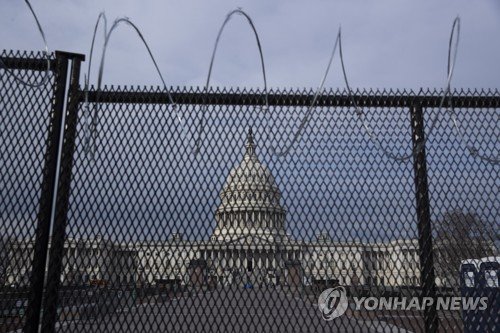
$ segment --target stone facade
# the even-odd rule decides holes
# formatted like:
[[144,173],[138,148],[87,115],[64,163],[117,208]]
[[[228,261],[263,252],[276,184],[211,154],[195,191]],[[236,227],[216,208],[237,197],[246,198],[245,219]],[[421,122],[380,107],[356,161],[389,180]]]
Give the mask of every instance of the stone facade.
[[[319,234],[314,241],[297,240],[286,234],[286,211],[281,202],[281,193],[271,172],[258,158],[253,135],[250,129],[248,135],[242,160],[229,174],[220,194],[221,203],[215,213],[216,226],[210,238],[202,241],[188,241],[179,234],[173,234],[167,241],[118,244],[99,238],[84,240],[68,239],[65,244],[64,269],[62,280],[64,284],[100,283],[111,284],[154,284],[175,282],[179,284],[200,283],[200,278],[212,283],[225,285],[236,284],[270,285],[297,283],[300,278],[302,284],[310,284],[319,281],[328,281],[344,285],[384,285],[389,286],[418,285],[420,281],[418,259],[418,242],[414,240],[398,240],[386,243],[333,242],[327,234]],[[28,268],[31,264],[30,254],[32,243],[28,242],[11,242],[10,246],[3,246],[9,262],[4,279],[5,284],[27,284]]]

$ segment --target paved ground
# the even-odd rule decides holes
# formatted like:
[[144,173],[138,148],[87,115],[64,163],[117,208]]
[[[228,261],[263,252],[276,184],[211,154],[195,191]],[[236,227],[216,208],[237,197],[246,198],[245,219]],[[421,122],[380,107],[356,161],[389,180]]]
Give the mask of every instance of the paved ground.
[[77,320],[58,323],[57,327],[59,332],[210,332],[333,332],[402,332],[397,327],[375,320],[370,321],[353,318],[345,315],[328,322],[323,320],[317,306],[307,301],[275,289],[263,290],[225,289],[213,291],[156,303],[154,302],[126,308],[117,313],[98,318],[85,320]]

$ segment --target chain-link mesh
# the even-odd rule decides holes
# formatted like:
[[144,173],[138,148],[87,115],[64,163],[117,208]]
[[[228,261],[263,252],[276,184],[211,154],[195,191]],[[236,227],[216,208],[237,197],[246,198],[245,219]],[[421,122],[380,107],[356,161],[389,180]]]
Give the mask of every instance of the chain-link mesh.
[[42,82],[46,74],[47,61],[43,53],[13,52],[3,51],[0,55],[1,59],[7,59],[5,65],[12,72],[8,73],[5,67],[0,67],[0,331],[4,332],[16,329],[23,326],[28,302],[33,293],[32,283],[43,282],[43,276],[32,279],[32,268],[34,255],[36,227],[42,222],[41,207],[43,173],[47,146],[49,124],[53,98],[53,76],[49,71],[47,83],[37,88],[26,86],[17,81],[11,73],[23,80],[31,83]]
[[[494,332],[500,330],[499,309],[499,248],[500,234],[499,165],[486,162],[476,156],[472,156],[466,148],[467,143],[486,156],[499,157],[500,119],[500,108],[472,106],[468,108],[455,108],[454,112],[465,140],[462,143],[449,117],[445,116],[436,129],[427,146],[427,157],[431,214],[434,243],[434,264],[439,295],[459,295],[465,297],[488,297],[488,307],[478,315],[471,311],[443,311],[439,313],[442,325],[449,330],[472,332]],[[462,96],[488,96],[489,93],[470,92],[462,92]],[[440,111],[436,109],[426,109],[428,117]]]
[[[206,112],[202,106],[185,102],[180,108],[182,123],[170,106],[148,100],[148,91],[115,89],[101,94],[116,93],[114,103],[82,104],[79,113],[82,120],[94,111],[98,113],[93,153],[85,152],[86,121],[79,122],[67,230],[65,263],[61,278],[66,291],[61,297],[65,318],[76,316],[80,319],[59,329],[111,331],[152,329],[181,331],[206,330],[248,331],[252,330],[317,331],[341,328],[363,331],[398,327],[412,331],[424,330],[423,312],[418,309],[402,311],[374,310],[349,308],[346,314],[332,321],[325,321],[316,306],[319,294],[326,288],[344,285],[349,297],[384,296],[408,297],[421,295],[417,212],[413,161],[396,162],[377,150],[360,125],[353,109],[338,107],[317,107],[299,143],[287,157],[277,158],[271,152],[285,146],[297,129],[307,107],[293,106],[285,100],[305,92],[284,91],[272,92],[283,97],[283,105],[264,110],[251,104],[261,105],[262,94],[258,91],[215,91]],[[482,214],[484,220],[494,222],[498,207],[495,191],[488,179],[495,180],[496,166],[487,165],[467,154],[444,117],[429,144],[430,155],[444,153],[447,159],[457,155],[472,166],[443,167],[447,160],[437,164],[444,174],[453,167],[477,179],[476,184],[490,201],[485,205],[480,196],[468,194],[467,188],[461,188],[468,207],[445,197],[454,195],[455,186],[433,175],[434,156],[429,159],[433,225],[437,226],[443,213]],[[366,117],[386,147],[400,155],[412,153],[412,135],[409,109],[401,107],[368,108]],[[458,280],[461,260],[496,254],[492,234],[488,232],[483,238],[470,234],[484,248],[474,253],[464,252],[444,274],[437,269],[437,294],[460,296],[459,285],[447,286],[444,279]],[[474,137],[481,149],[495,150],[497,108],[460,121],[483,128]],[[441,330],[461,329],[461,311],[442,311],[438,313]],[[248,96],[245,105],[227,105],[228,94]],[[136,103],[127,103],[129,93],[141,96]],[[195,155],[196,138],[201,134],[201,150]],[[201,133],[197,131],[203,115],[205,127]],[[202,91],[186,91],[199,99]],[[468,181],[467,177],[459,176],[459,182]]]
[[[63,332],[208,331],[433,331],[439,322],[439,331],[475,331],[479,326],[497,329],[498,289],[498,166],[471,155],[465,147],[469,142],[486,156],[498,154],[499,93],[453,93],[456,99],[470,97],[474,104],[462,101],[454,112],[465,142],[460,141],[449,115],[442,114],[426,144],[426,151],[417,149],[413,159],[396,162],[379,149],[369,137],[344,92],[330,92],[321,96],[298,143],[282,158],[272,153],[286,148],[305,116],[311,91],[285,90],[270,91],[270,109],[262,108],[264,97],[261,91],[213,89],[208,95],[197,89],[171,90],[178,109],[169,104],[166,92],[153,89],[127,88],[106,88],[100,91],[78,92],[70,98],[69,113],[77,112],[74,147],[69,133],[70,148],[62,152],[61,169],[70,167],[71,178],[61,170],[63,187],[71,182],[67,200],[58,201],[56,218],[65,229],[62,251],[50,251],[50,262],[62,262],[60,272],[53,270],[60,282],[57,293],[46,297],[57,310],[54,330]],[[409,155],[422,135],[415,129],[419,110],[423,112],[427,134],[440,99],[439,93],[356,92],[365,118],[384,147],[396,155]],[[422,304],[422,296],[441,297],[445,302],[466,295],[490,297],[486,313],[453,309],[394,306],[380,303],[382,299],[409,303],[413,296]],[[24,225],[16,221],[9,229],[13,236],[19,235]],[[21,199],[36,203],[31,187]],[[28,250],[32,233],[18,242]],[[11,119],[3,115],[1,126],[9,126]],[[26,135],[12,129],[8,138]],[[430,284],[423,271],[436,275]],[[12,160],[8,152],[2,152],[2,159]],[[70,100],[81,102],[73,110]],[[16,217],[20,209],[9,208]],[[22,133],[32,133],[23,127]]]

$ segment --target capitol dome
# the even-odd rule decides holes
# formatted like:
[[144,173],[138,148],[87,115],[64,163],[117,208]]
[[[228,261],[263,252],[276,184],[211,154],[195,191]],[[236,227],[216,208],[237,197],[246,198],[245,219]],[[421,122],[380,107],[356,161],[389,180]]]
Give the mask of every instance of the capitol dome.
[[229,174],[220,195],[221,203],[216,212],[217,225],[212,238],[216,240],[230,241],[250,236],[254,236],[270,241],[283,240],[285,233],[285,209],[280,205],[281,193],[272,174],[266,165],[261,163],[257,155],[252,130],[250,128],[245,145],[246,150],[242,160]]

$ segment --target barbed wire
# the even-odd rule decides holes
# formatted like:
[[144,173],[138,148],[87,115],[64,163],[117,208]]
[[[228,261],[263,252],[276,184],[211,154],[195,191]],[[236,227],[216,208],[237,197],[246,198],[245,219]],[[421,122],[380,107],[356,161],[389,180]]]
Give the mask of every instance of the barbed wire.
[[[111,36],[114,30],[122,23],[132,27],[146,48],[166,92],[170,103],[182,128],[184,129],[183,120],[178,111],[178,104],[175,103],[165,81],[154,56],[146,40],[137,26],[127,17],[116,18],[109,31],[105,31],[105,37],[100,62],[98,73],[97,88],[97,92],[101,91],[102,80],[104,68],[106,53]],[[96,130],[99,119],[98,107],[95,107],[90,124],[87,130],[88,131],[85,142],[85,151],[93,157],[95,153]],[[97,20],[93,36],[91,50],[93,49],[96,34],[99,21],[103,18],[105,25],[105,30],[107,26],[107,21],[105,13],[100,13]],[[88,80],[86,83],[86,102],[88,106]],[[87,77],[90,77],[90,62],[89,65],[89,71]],[[92,58],[92,50],[90,56]]]
[[[290,144],[281,152],[277,151],[276,147],[271,146],[271,152],[279,157],[283,157],[289,154],[290,150],[294,146],[301,136],[302,132],[306,127],[309,122],[312,115],[313,109],[322,90],[331,67],[335,53],[339,44],[341,37],[341,29],[340,26],[335,43],[328,62],[327,67],[318,87],[314,95],[311,105],[307,109],[306,113],[300,124],[298,129],[295,133]],[[350,90],[348,94],[351,94]]]
[[47,41],[45,35],[44,31],[33,8],[31,4],[28,0],[24,0],[24,1],[32,15],[36,23],[39,32],[42,38],[44,45],[44,50],[42,51],[46,58],[47,62],[47,67],[43,79],[38,83],[31,83],[24,80],[7,67],[0,57],[0,68],[2,68],[18,82],[23,85],[28,86],[34,88],[39,88],[47,83],[49,79],[50,65],[50,55]]
[[[460,19],[458,16],[454,19],[451,31],[448,48],[447,77],[443,95],[439,104],[438,111],[432,119],[429,131],[427,133],[425,138],[416,145],[412,153],[404,155],[396,155],[384,147],[380,140],[366,120],[365,115],[361,107],[357,104],[347,76],[342,49],[342,38],[341,27],[339,27],[332,52],[329,59],[328,64],[319,86],[315,93],[313,100],[301,122],[298,129],[295,133],[291,142],[282,152],[277,152],[276,148],[272,147],[273,153],[281,157],[286,156],[299,139],[303,131],[310,121],[318,97],[324,86],[325,81],[329,73],[337,48],[339,49],[339,55],[343,77],[349,98],[361,123],[366,133],[374,144],[383,154],[392,159],[398,161],[406,161],[422,151],[434,130],[444,106],[445,102],[451,93],[451,82],[455,67],[460,37]],[[450,97],[448,99],[450,107],[445,109],[449,114],[460,141],[464,145],[472,156],[477,157],[489,163],[496,164],[500,163],[500,158],[487,156],[480,154],[478,149],[473,146],[466,143],[457,120]],[[456,36],[454,44],[454,36]]]
[[210,81],[211,77],[216,53],[218,48],[219,42],[225,27],[230,20],[235,15],[242,15],[246,20],[250,26],[255,36],[260,57],[264,84],[265,102],[264,114],[269,109],[268,94],[266,72],[262,48],[258,32],[250,16],[240,8],[237,9],[230,11],[227,15],[218,33],[213,50],[209,67],[204,93],[201,116],[198,126],[198,136],[195,142],[195,147],[194,154],[197,155],[200,151],[201,138],[204,132],[204,120],[206,112],[208,108],[206,101],[206,97],[210,86]]
[[89,57],[89,62],[88,66],[87,73],[84,77],[85,84],[84,93],[85,98],[84,107],[84,122],[85,126],[84,135],[84,150],[87,154],[90,152],[91,128],[91,115],[90,104],[88,100],[89,83],[91,74],[91,70],[93,55],[94,45],[98,27],[102,19],[104,22],[103,32],[104,34],[104,40],[106,39],[107,29],[107,18],[104,12],[101,12],[98,16],[94,29],[90,50]]
[[[275,146],[271,146],[272,153],[280,157],[288,155],[293,147],[300,139],[311,118],[318,98],[323,89],[337,50],[338,49],[344,83],[348,93],[348,97],[365,132],[376,147],[386,156],[397,161],[405,161],[422,151],[434,130],[444,109],[450,118],[459,140],[471,155],[491,164],[500,164],[500,156],[489,156],[480,153],[474,144],[470,144],[466,141],[450,98],[451,90],[451,83],[456,63],[460,38],[460,19],[457,15],[453,22],[448,45],[447,72],[446,83],[438,109],[431,121],[431,125],[423,141],[419,142],[410,154],[402,155],[397,155],[386,149],[365,118],[365,114],[356,101],[347,76],[342,49],[342,36],[341,27],[339,27],[333,48],[325,72],[315,93],[312,101],[290,143],[279,153]],[[152,52],[140,29],[127,17],[117,18],[108,32],[107,27],[107,19],[105,13],[101,12],[98,17],[95,26],[90,50],[88,70],[85,76],[85,120],[84,151],[94,156],[95,150],[96,130],[99,119],[99,113],[98,106],[93,105],[93,112],[91,111],[88,96],[92,62],[95,40],[100,21],[104,20],[104,40],[98,74],[97,87],[97,94],[101,88],[107,47],[113,31],[122,23],[132,27],[145,46],[159,76],[181,127],[181,136],[185,136],[185,124],[174,101]],[[267,81],[263,52],[258,32],[250,16],[240,8],[238,8],[229,12],[219,30],[212,53],[209,69],[202,99],[206,101],[216,54],[223,31],[233,15],[242,15],[251,27],[256,39],[261,63],[264,85],[265,107],[261,108],[266,113],[269,108]],[[44,31],[29,0],[24,0],[35,20],[39,32],[43,40],[45,47],[44,53],[47,59],[47,68],[41,83],[32,83],[25,81],[8,68],[0,57],[0,67],[15,78],[19,83],[30,87],[39,88],[48,81],[50,68],[50,54]],[[199,154],[201,141],[205,128],[205,117],[208,107],[204,101],[197,131],[198,135],[195,141],[194,155]],[[449,107],[444,107],[447,100]]]
[[[450,35],[448,53],[448,66],[447,66],[449,78],[447,84],[447,88],[449,94],[451,91],[451,78],[455,64],[456,59],[458,50],[458,41],[460,33],[460,20],[458,16],[453,23],[452,30]],[[451,100],[449,99],[450,106],[448,112],[452,121],[452,124],[456,131],[459,139],[473,157],[477,157],[486,162],[493,164],[500,164],[500,156],[488,156],[481,154],[478,149],[466,142],[463,134],[458,123]],[[452,62],[450,61],[451,53],[451,47],[454,34],[455,26],[457,30],[457,40]],[[445,95],[444,97],[442,102],[444,102]]]

